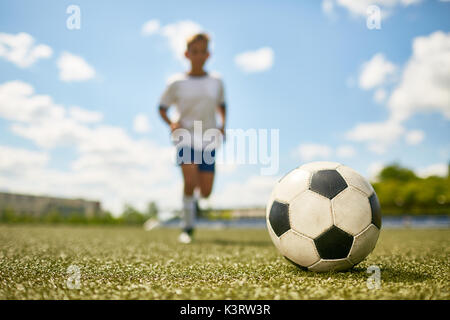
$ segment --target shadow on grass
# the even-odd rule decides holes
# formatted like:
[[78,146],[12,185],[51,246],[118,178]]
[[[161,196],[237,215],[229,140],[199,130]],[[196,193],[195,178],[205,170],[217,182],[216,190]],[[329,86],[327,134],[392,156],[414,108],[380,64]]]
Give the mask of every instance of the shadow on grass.
[[[356,276],[357,277],[366,278],[373,273],[367,273],[367,269],[359,266],[354,267],[350,269],[343,271],[316,272],[310,271],[306,268],[298,266],[294,263],[289,263],[291,264],[287,264],[288,272],[298,275],[309,277],[322,278],[329,278],[330,276],[339,277],[343,276],[348,277]],[[415,283],[424,281],[432,278],[432,275],[407,270],[398,268],[384,267],[380,267],[381,275],[381,280],[386,282],[401,283]]]
[[[434,278],[429,274],[412,271],[407,270],[399,268],[383,267],[380,268],[381,274],[381,280],[387,282],[393,282],[398,283],[402,282],[411,283],[422,282],[429,279]],[[360,268],[362,269],[360,272],[366,273],[366,269]]]
[[233,246],[245,246],[266,247],[273,246],[272,242],[270,240],[268,241],[243,240],[219,239],[196,239],[196,243],[201,245],[206,244],[212,245]]

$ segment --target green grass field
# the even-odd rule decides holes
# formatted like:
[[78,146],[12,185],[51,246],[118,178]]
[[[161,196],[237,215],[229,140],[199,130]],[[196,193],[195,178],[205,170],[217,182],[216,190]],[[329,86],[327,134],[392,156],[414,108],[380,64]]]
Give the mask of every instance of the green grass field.
[[[364,261],[350,271],[338,273],[314,273],[301,270],[290,264],[277,252],[265,230],[243,230],[235,229],[213,230],[198,230],[195,243],[188,245],[179,245],[176,240],[178,229],[161,229],[147,232],[139,228],[111,227],[45,226],[12,226],[0,225],[0,299],[450,299],[450,230],[383,230],[373,253]],[[381,289],[368,290],[366,268],[372,264],[381,268]],[[78,266],[80,273],[79,289],[69,289],[68,285],[74,285],[76,274],[67,272],[70,265]]]

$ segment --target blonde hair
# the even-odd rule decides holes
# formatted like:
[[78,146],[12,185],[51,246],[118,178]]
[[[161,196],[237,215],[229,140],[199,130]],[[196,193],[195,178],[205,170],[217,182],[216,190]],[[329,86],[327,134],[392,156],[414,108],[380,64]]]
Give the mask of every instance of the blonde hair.
[[206,41],[207,46],[209,42],[209,36],[205,33],[198,33],[191,36],[187,39],[187,50],[189,50],[189,48],[194,42],[201,41]]

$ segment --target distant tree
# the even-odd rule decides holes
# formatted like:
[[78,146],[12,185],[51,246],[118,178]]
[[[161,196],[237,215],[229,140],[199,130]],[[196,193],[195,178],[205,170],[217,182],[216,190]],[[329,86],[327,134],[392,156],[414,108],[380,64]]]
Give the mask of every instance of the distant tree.
[[105,211],[98,217],[99,223],[99,224],[103,223],[104,224],[117,224],[119,223],[119,219],[113,216],[111,212],[107,211]]
[[19,217],[14,210],[14,209],[7,207],[1,211],[1,221],[7,223],[12,223],[19,222]]
[[43,222],[48,223],[58,223],[63,222],[63,217],[60,212],[55,209],[52,209],[43,215],[42,220]]
[[146,219],[157,218],[159,210],[157,205],[156,202],[152,201],[148,203],[147,210],[145,214],[145,217]]
[[88,222],[87,218],[83,215],[81,215],[77,212],[71,212],[66,216],[64,220],[66,222],[70,224],[85,224]]
[[378,176],[380,182],[381,181],[385,181],[392,180],[401,181],[403,182],[413,180],[418,178],[415,173],[411,170],[407,168],[402,167],[398,164],[391,164],[393,165],[389,165],[382,169]]
[[128,204],[126,204],[121,218],[122,218],[123,223],[128,224],[140,224],[144,223],[146,219],[145,219],[144,215],[132,206]]
[[410,169],[404,168],[397,164],[385,167],[381,172],[377,183],[373,183],[374,188],[377,193],[383,214],[450,214],[450,177],[445,177],[433,176],[426,178],[417,177]]

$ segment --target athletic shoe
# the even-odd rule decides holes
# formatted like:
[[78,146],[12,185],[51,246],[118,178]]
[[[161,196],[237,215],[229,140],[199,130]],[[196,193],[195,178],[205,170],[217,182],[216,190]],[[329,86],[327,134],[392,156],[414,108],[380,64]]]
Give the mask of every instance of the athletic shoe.
[[184,231],[179,235],[178,240],[179,242],[184,244],[188,244],[192,242],[192,237],[185,231]]

